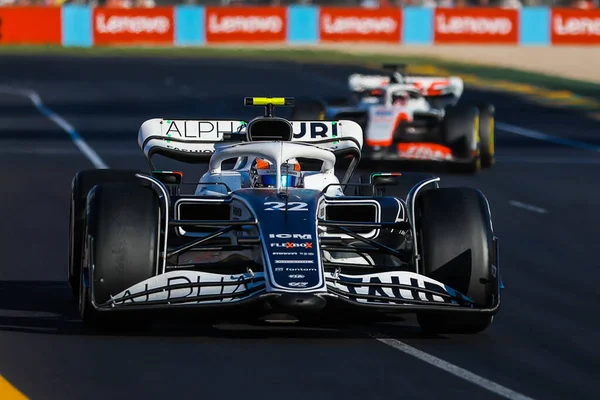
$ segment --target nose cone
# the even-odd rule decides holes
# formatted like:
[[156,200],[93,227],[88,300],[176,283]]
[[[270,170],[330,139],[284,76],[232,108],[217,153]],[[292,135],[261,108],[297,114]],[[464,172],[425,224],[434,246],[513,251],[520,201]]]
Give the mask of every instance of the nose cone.
[[312,313],[321,311],[326,305],[326,300],[322,297],[316,294],[298,293],[285,293],[269,301],[272,307],[276,310],[286,311],[287,312],[295,315],[305,313]]

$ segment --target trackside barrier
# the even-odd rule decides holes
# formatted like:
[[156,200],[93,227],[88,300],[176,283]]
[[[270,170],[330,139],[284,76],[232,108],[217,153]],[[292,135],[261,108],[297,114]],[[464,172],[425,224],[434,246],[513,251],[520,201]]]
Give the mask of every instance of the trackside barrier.
[[578,45],[600,45],[600,10],[591,10],[532,7],[517,9],[487,8],[419,8],[415,7],[375,9],[303,6],[275,7],[209,7],[184,5],[171,7],[125,9],[115,8],[94,8],[83,5],[67,5],[61,8],[47,7],[0,7],[0,44],[46,44],[88,47],[96,45],[133,45],[198,46],[222,43],[266,43],[315,44],[329,42],[371,42],[412,45],[468,44],[495,44],[529,46]]

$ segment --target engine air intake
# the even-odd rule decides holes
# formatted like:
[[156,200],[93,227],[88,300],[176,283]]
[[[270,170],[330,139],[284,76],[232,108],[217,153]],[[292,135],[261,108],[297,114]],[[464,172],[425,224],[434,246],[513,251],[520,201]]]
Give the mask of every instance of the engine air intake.
[[269,118],[261,118],[253,120],[248,124],[247,131],[247,137],[249,142],[262,141],[292,141],[293,127],[287,120],[275,117],[271,117]]

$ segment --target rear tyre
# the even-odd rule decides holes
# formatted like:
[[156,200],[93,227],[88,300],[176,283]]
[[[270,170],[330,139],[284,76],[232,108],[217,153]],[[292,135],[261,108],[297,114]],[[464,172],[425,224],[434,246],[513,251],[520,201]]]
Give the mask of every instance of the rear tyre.
[[[420,248],[423,274],[456,290],[472,299],[479,308],[490,307],[498,293],[496,258],[490,212],[486,198],[479,190],[468,188],[443,188],[424,192],[418,196],[416,205],[417,221],[417,232]],[[433,333],[453,333],[472,334],[484,331],[491,323],[494,316],[475,313],[441,312],[424,312],[417,315],[418,322],[425,331]]]
[[140,282],[155,276],[158,272],[160,233],[160,211],[158,197],[152,189],[136,183],[115,183],[95,186],[89,193],[86,215],[86,228],[85,266],[80,281],[80,316],[86,324],[98,327],[117,319],[111,316],[112,312],[97,311],[91,304],[92,295],[97,306],[105,303],[113,296]]
[[317,100],[311,99],[301,100],[296,102],[296,104],[292,110],[291,120],[310,121],[314,121],[325,120],[325,108],[323,104]]
[[86,201],[88,193],[95,185],[113,182],[134,182],[138,179],[134,175],[141,172],[130,170],[94,169],[81,171],[76,174],[72,181],[71,198],[70,204],[69,239],[68,281],[73,295],[77,298],[79,293],[81,264],[82,265],[85,214],[86,210]]
[[464,171],[470,173],[475,173],[481,169],[481,159],[479,145],[480,140],[479,135],[479,112],[477,108],[473,106],[450,106],[446,108],[446,113],[442,125],[442,129],[444,141],[450,148],[455,156],[461,159],[469,160],[464,166]]
[[492,104],[479,105],[479,122],[480,142],[479,146],[481,155],[481,166],[484,168],[489,168],[495,164],[495,109]]

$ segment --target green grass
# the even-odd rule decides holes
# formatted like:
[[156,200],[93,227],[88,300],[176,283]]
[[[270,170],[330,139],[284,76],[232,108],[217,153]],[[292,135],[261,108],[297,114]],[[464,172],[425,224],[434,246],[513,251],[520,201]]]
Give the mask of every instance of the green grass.
[[429,57],[397,56],[382,54],[351,54],[338,51],[312,49],[276,48],[246,48],[226,47],[222,48],[212,47],[100,47],[88,48],[66,48],[58,46],[0,46],[0,57],[6,54],[83,56],[106,57],[133,56],[148,57],[221,58],[236,58],[282,60],[296,62],[347,64],[358,64],[373,67],[379,66],[383,63],[405,63],[416,66],[427,65],[432,65],[457,75],[466,74],[475,75],[482,79],[499,80],[528,84],[552,90],[567,90],[580,95],[600,99],[600,84],[548,75],[515,69],[469,64],[437,59]]

